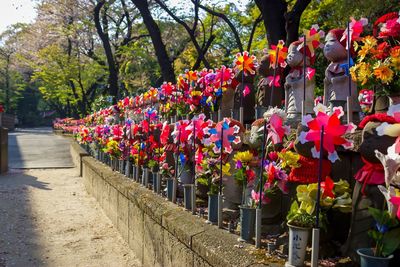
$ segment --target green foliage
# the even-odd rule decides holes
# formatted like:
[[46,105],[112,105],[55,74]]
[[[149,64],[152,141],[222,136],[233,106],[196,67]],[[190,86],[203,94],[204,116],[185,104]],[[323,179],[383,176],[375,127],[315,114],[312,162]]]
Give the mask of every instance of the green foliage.
[[316,215],[310,215],[310,214],[306,212],[302,212],[297,201],[293,201],[293,202],[287,215],[286,220],[287,218],[287,223],[291,225],[306,228],[312,228],[314,224],[316,219]]
[[386,210],[381,210],[370,207],[368,209],[370,213],[376,222],[375,229],[369,231],[368,233],[371,238],[376,242],[375,252],[375,256],[380,257],[386,257],[392,254],[400,245],[400,227],[397,227],[399,223],[397,219],[391,217],[390,213]]

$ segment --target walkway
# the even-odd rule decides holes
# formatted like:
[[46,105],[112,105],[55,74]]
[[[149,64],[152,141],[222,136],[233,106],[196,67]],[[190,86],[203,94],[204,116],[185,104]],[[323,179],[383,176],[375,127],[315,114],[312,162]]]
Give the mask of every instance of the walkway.
[[[19,131],[10,135],[9,142],[13,145],[9,161],[17,159],[19,161],[10,162],[13,167],[7,175],[0,176],[0,267],[7,266],[19,266],[24,267],[39,266],[139,266],[135,257],[110,221],[105,215],[95,200],[86,193],[81,178],[77,177],[77,170],[73,168],[59,168],[72,166],[68,150],[68,141],[52,134],[47,130],[38,129],[34,130]],[[59,162],[58,154],[55,150],[67,152]],[[48,154],[54,155],[51,163],[47,162]],[[39,153],[46,153],[42,155],[32,156]],[[48,168],[52,164],[56,168]],[[34,169],[24,169],[29,167]]]

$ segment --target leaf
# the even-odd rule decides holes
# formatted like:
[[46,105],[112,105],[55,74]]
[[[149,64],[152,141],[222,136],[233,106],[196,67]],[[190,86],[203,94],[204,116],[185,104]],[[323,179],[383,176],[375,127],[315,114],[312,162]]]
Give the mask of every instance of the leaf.
[[400,245],[400,228],[396,228],[384,234],[382,254],[386,257],[392,254]]

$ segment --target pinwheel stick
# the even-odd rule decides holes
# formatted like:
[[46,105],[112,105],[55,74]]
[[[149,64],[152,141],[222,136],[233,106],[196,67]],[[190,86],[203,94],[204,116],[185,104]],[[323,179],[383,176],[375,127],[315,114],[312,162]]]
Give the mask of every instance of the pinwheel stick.
[[275,83],[276,74],[278,66],[279,49],[279,46],[276,51],[275,60],[275,62],[273,74],[273,79],[271,89],[270,97],[270,101],[269,106],[272,107],[274,93]]
[[265,147],[266,137],[266,120],[264,120],[263,131],[262,151],[262,154],[260,168],[260,185],[259,192],[260,196],[258,205],[261,210],[262,206],[262,203],[261,198],[262,200],[263,184],[263,178],[264,166],[264,162],[266,151]]
[[314,267],[318,267],[319,247],[319,238],[320,234],[319,223],[320,203],[321,187],[323,163],[323,152],[324,126],[321,127],[320,144],[320,155],[319,159],[318,180],[318,187],[317,191],[316,208],[316,223],[314,229],[313,227],[312,236],[312,245],[311,266]]
[[178,130],[178,134],[177,138],[178,138],[177,142],[176,153],[175,170],[175,177],[173,181],[173,185],[172,200],[173,203],[176,203],[177,183],[178,179],[179,165],[179,161],[178,163],[179,158],[179,154],[180,138],[180,130]]
[[224,66],[221,66],[221,100],[219,105],[218,116],[218,121],[221,121],[222,119],[222,111],[221,106],[222,106],[223,90],[224,74]]
[[305,110],[306,92],[306,48],[307,38],[305,34],[304,36],[303,53],[303,92],[302,109],[302,116],[305,116]]
[[264,161],[266,152],[265,150],[266,132],[266,120],[264,120],[263,132],[262,151],[262,155],[261,159],[260,170],[259,199],[258,207],[256,211],[256,223],[255,227],[256,237],[255,244],[256,248],[260,248],[261,246],[261,221],[262,213],[261,211],[262,207],[262,203],[263,183]]
[[242,125],[243,123],[243,91],[245,87],[244,83],[245,69],[245,63],[243,59],[243,62],[242,67],[243,65],[242,72],[242,87],[244,87],[239,90],[240,98],[239,116],[239,120]]
[[220,171],[219,188],[219,193],[221,196],[222,192],[222,186],[223,168],[223,154],[224,132],[224,128],[222,124],[221,130],[221,134],[220,138],[221,138],[220,158]]
[[222,187],[223,169],[223,150],[224,128],[222,124],[221,131],[221,139],[220,158],[221,156],[220,163],[220,176],[219,185],[218,204],[218,227],[221,228],[223,227],[222,210]]
[[347,99],[347,121],[349,125],[352,121],[352,101],[351,94],[352,96],[351,87],[351,82],[352,84],[350,71],[351,63],[351,52],[350,54],[351,46],[350,26],[350,22],[348,22],[347,25],[347,53],[348,75],[348,94],[349,92]]

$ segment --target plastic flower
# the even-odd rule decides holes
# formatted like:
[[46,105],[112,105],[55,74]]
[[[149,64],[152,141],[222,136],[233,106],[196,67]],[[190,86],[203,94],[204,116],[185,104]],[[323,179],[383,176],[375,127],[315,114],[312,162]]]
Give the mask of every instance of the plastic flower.
[[384,64],[381,64],[374,68],[374,75],[384,83],[388,84],[393,78],[393,72],[388,66]]
[[279,66],[283,68],[287,66],[286,58],[288,54],[288,48],[283,46],[285,44],[283,40],[279,40],[278,44],[276,45],[271,45],[271,49],[264,49],[264,53],[268,53],[270,62],[270,67],[274,69],[278,67]]
[[299,168],[300,166],[300,164],[298,162],[300,158],[300,155],[294,152],[290,151],[286,151],[282,152],[279,152],[277,153],[279,158],[282,160],[281,164],[282,168],[287,168],[285,167],[294,168]]
[[356,127],[354,124],[344,125],[341,124],[340,119],[344,114],[342,107],[337,107],[333,108],[333,112],[330,116],[326,112],[327,108],[319,103],[314,109],[316,116],[314,120],[310,114],[303,117],[302,122],[303,125],[309,128],[309,132],[300,132],[299,141],[303,144],[307,142],[314,142],[314,146],[311,151],[314,158],[318,158],[320,151],[320,138],[322,126],[324,126],[324,138],[323,147],[328,153],[328,158],[331,162],[335,162],[339,158],[335,149],[335,145],[340,145],[347,149],[351,148],[353,145],[351,141],[347,140],[343,137],[346,133],[353,133]]
[[236,58],[234,62],[235,66],[235,70],[237,70],[237,72],[243,71],[244,69],[244,75],[250,75],[248,74],[254,75],[255,73],[256,68],[258,64],[257,65],[256,57],[253,55],[249,56],[249,53],[246,51],[244,51],[242,55],[241,53],[236,54]]
[[243,163],[249,163],[254,157],[254,156],[248,149],[247,151],[239,152],[237,152],[234,156],[233,160],[235,161],[239,161]]
[[[251,197],[254,202],[255,205],[259,205],[258,204],[260,200],[260,193],[255,191],[256,190],[252,190],[251,193]],[[266,193],[264,192],[262,192],[261,197],[262,204],[266,204],[270,203],[271,200],[268,198]]]
[[185,74],[187,79],[191,82],[196,81],[197,81],[198,77],[197,75],[197,71],[187,70],[186,70]]

